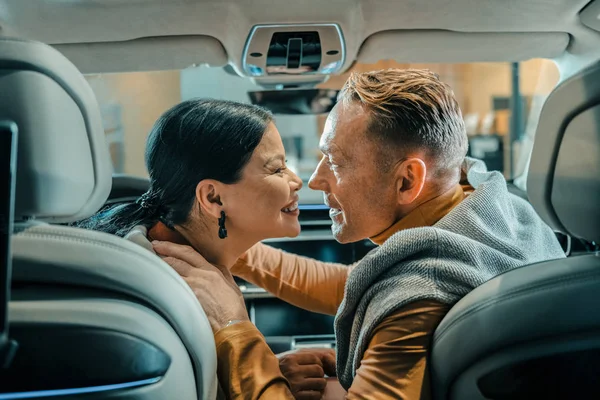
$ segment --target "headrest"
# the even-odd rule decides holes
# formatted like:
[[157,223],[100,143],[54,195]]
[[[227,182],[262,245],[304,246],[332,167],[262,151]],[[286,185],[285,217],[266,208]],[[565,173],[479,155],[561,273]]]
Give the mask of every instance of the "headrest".
[[19,129],[15,214],[16,222],[32,218],[50,222],[71,222],[85,218],[96,212],[104,203],[110,191],[112,169],[98,104],[94,94],[84,78],[74,65],[56,50],[42,43],[10,38],[0,38],[0,118],[15,121]]
[[600,64],[596,64],[560,84],[549,96],[542,110],[533,148],[527,182],[528,196],[539,215],[555,230],[588,240],[600,242]]

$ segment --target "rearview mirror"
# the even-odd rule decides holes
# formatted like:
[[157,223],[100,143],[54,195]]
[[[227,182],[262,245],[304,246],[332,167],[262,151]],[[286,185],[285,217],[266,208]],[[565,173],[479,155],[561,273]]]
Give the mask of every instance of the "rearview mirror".
[[275,114],[284,115],[311,115],[328,113],[332,109],[336,102],[337,96],[339,91],[330,89],[287,89],[283,90],[255,91],[247,92],[252,103],[266,108]]

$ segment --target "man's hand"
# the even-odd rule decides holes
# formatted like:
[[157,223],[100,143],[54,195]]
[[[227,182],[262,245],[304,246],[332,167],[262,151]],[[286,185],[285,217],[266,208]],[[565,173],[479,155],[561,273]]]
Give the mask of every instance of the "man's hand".
[[152,245],[156,253],[176,271],[190,286],[205,311],[214,333],[225,327],[229,321],[236,320],[245,321],[249,320],[243,296],[229,271],[223,267],[213,266],[191,247],[167,242],[153,241]]
[[320,400],[327,384],[326,375],[331,376],[335,376],[335,353],[333,349],[306,349],[293,352],[288,352],[278,356],[280,360],[280,369],[290,384],[292,393],[297,400]]

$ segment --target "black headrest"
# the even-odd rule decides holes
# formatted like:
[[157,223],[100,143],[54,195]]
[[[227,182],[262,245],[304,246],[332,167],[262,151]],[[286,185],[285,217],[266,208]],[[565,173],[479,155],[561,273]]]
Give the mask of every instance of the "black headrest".
[[542,110],[532,153],[527,186],[529,199],[542,218],[555,230],[592,241],[600,242],[600,64],[595,64],[560,84],[549,96]]

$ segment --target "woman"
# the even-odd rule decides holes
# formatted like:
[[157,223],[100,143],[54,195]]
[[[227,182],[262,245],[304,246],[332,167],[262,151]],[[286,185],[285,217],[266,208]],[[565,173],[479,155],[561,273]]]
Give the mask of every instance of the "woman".
[[211,263],[229,269],[242,254],[259,241],[273,237],[297,236],[300,232],[297,191],[302,187],[302,180],[286,167],[284,147],[270,112],[256,106],[221,100],[195,99],[182,102],[164,113],[155,124],[148,137],[145,159],[150,179],[150,189],[137,202],[111,207],[76,225],[79,227],[102,231],[125,237],[148,230],[148,239],[165,239],[190,245]]
[[[189,255],[201,256],[216,267],[204,274],[191,276],[176,268],[193,289],[193,279],[201,279],[205,282],[215,282],[214,290],[223,290],[220,285],[225,277],[227,288],[238,301],[240,307],[226,307],[211,296],[204,296],[202,304],[209,309],[219,308],[219,312],[207,315],[218,345],[218,334],[226,327],[238,329],[251,324],[241,294],[229,270],[245,252],[263,239],[274,237],[297,236],[300,231],[297,193],[302,186],[302,181],[285,165],[285,151],[271,113],[259,107],[234,102],[202,99],[182,102],[164,113],[155,124],[148,137],[145,159],[150,179],[150,188],[137,202],[108,207],[86,220],[76,223],[78,227],[102,231],[122,236],[154,251],[151,241],[166,241],[189,245],[185,248]],[[228,398],[238,397],[232,391],[228,376],[237,368],[219,359],[218,371],[219,381]],[[181,264],[181,260],[163,257],[170,264],[175,267]],[[270,368],[279,371],[277,360],[273,357]],[[283,374],[276,378],[286,384]],[[257,384],[256,393],[262,393],[261,387]],[[267,347],[256,350],[260,352],[269,351]]]

